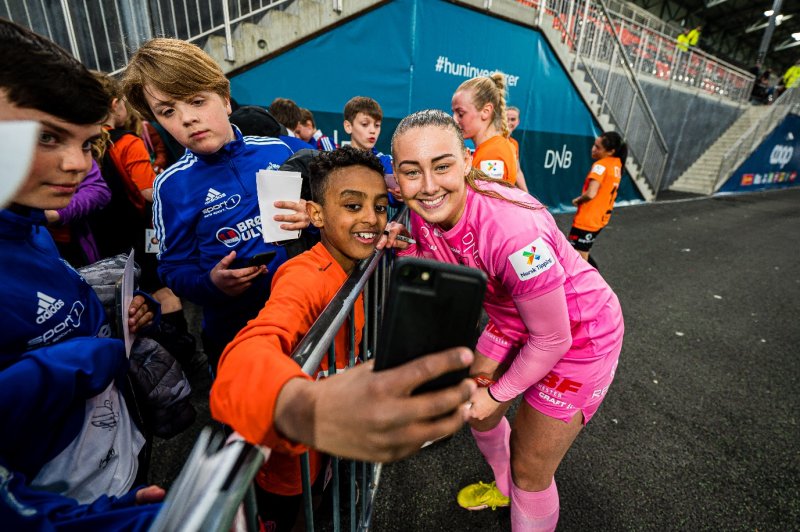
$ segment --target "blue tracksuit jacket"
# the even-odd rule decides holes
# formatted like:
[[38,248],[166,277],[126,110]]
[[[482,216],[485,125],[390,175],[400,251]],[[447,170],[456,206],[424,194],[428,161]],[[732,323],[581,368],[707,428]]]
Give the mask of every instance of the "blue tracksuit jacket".
[[[213,155],[200,155],[187,151],[183,157],[157,178],[154,187],[154,226],[159,243],[159,276],[175,293],[204,307],[204,332],[217,342],[226,343],[251,319],[260,311],[268,297],[272,275],[288,257],[282,245],[263,243],[255,178],[257,171],[263,169],[277,169],[294,152],[279,139],[263,137],[244,137],[234,125],[235,139]],[[237,297],[230,297],[215,287],[209,275],[213,267],[233,249],[242,260],[267,251],[277,250],[276,258],[267,266],[269,274],[258,278],[249,290]]]
[[122,341],[108,337],[110,332],[103,306],[90,286],[68,265],[59,258],[58,252],[44,224],[44,212],[37,210],[17,214],[8,209],[0,211],[0,298],[3,303],[3,318],[0,322],[0,484],[0,524],[14,530],[91,529],[91,523],[105,523],[115,529],[135,529],[147,510],[117,513],[118,522],[107,512],[133,504],[128,496],[118,499],[104,497],[94,505],[80,505],[74,500],[54,494],[32,490],[25,485],[25,478],[33,478],[42,466],[62,451],[78,434],[84,422],[86,400],[105,390],[112,381],[125,375],[128,366]]

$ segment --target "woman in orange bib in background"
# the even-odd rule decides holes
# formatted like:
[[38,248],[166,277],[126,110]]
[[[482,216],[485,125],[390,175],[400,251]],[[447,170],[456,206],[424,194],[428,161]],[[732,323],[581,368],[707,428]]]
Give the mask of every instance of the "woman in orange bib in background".
[[627,157],[627,145],[617,132],[606,132],[596,138],[591,150],[591,157],[595,162],[584,183],[581,195],[571,201],[578,208],[568,238],[570,244],[596,269],[598,264],[590,257],[590,250],[598,234],[608,224],[614,205],[620,183],[624,163]]
[[509,131],[506,114],[506,80],[502,73],[497,72],[489,76],[476,77],[463,82],[454,93],[451,101],[453,116],[465,139],[472,139],[476,147],[472,160],[472,166],[480,170],[489,177],[503,180],[524,190],[524,181],[518,184],[517,177],[519,165],[513,145],[509,140]]

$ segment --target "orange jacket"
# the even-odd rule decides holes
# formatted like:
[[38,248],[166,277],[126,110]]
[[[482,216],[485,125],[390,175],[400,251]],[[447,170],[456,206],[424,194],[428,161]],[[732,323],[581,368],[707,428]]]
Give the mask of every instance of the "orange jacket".
[[616,157],[607,157],[595,162],[584,183],[582,191],[586,191],[591,180],[596,180],[600,182],[600,187],[596,196],[591,200],[579,205],[573,223],[574,227],[587,231],[597,231],[606,226],[610,218],[620,183],[622,166],[620,159]]
[[124,135],[109,147],[110,155],[121,175],[134,184],[139,191],[153,188],[156,175],[150,161],[150,156],[144,141],[133,133]]
[[512,143],[506,138],[501,135],[497,135],[485,141],[477,147],[473,156],[472,166],[481,170],[490,177],[505,180],[514,186],[517,176],[517,160]]
[[[221,357],[217,377],[211,389],[210,404],[212,417],[230,426],[251,443],[264,445],[272,449],[272,455],[255,480],[267,491],[281,495],[295,495],[302,492],[299,455],[307,450],[306,446],[286,440],[274,427],[273,418],[276,400],[284,384],[293,378],[309,378],[290,355],[348,276],[322,244],[318,243],[313,248],[283,264],[273,276],[271,296],[256,318],[250,321],[226,348]],[[347,367],[349,348],[349,323],[345,322],[335,337],[336,365],[339,369]],[[356,354],[364,325],[363,297],[359,296],[354,306]],[[313,484],[320,467],[320,454],[311,450],[310,461]],[[320,369],[328,371],[328,359],[324,357]]]

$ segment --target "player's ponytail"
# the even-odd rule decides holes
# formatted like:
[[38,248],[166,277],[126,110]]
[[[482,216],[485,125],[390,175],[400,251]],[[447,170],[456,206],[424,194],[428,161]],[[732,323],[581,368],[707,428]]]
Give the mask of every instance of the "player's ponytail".
[[619,133],[615,132],[607,132],[600,135],[601,142],[604,148],[608,151],[613,151],[615,157],[619,158],[623,167],[624,167],[628,153],[628,148],[626,144]]
[[510,134],[506,113],[506,75],[500,72],[496,72],[490,76],[476,77],[463,82],[455,92],[466,91],[472,92],[472,101],[477,109],[482,109],[487,103],[491,103],[493,107],[493,115],[492,124],[504,137],[508,138]]

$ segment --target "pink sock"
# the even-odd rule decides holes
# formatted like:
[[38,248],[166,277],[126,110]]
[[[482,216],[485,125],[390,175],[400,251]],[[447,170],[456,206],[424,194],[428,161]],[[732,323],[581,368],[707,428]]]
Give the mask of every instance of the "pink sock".
[[542,491],[536,492],[528,492],[522,490],[512,483],[511,492],[511,514],[512,532],[550,532],[555,531],[559,515],[559,499],[555,479],[553,479],[549,487]]
[[503,417],[499,424],[494,428],[485,432],[481,432],[471,429],[477,445],[479,449],[492,469],[494,474],[497,488],[505,495],[509,497],[510,489],[510,425],[506,417]]

